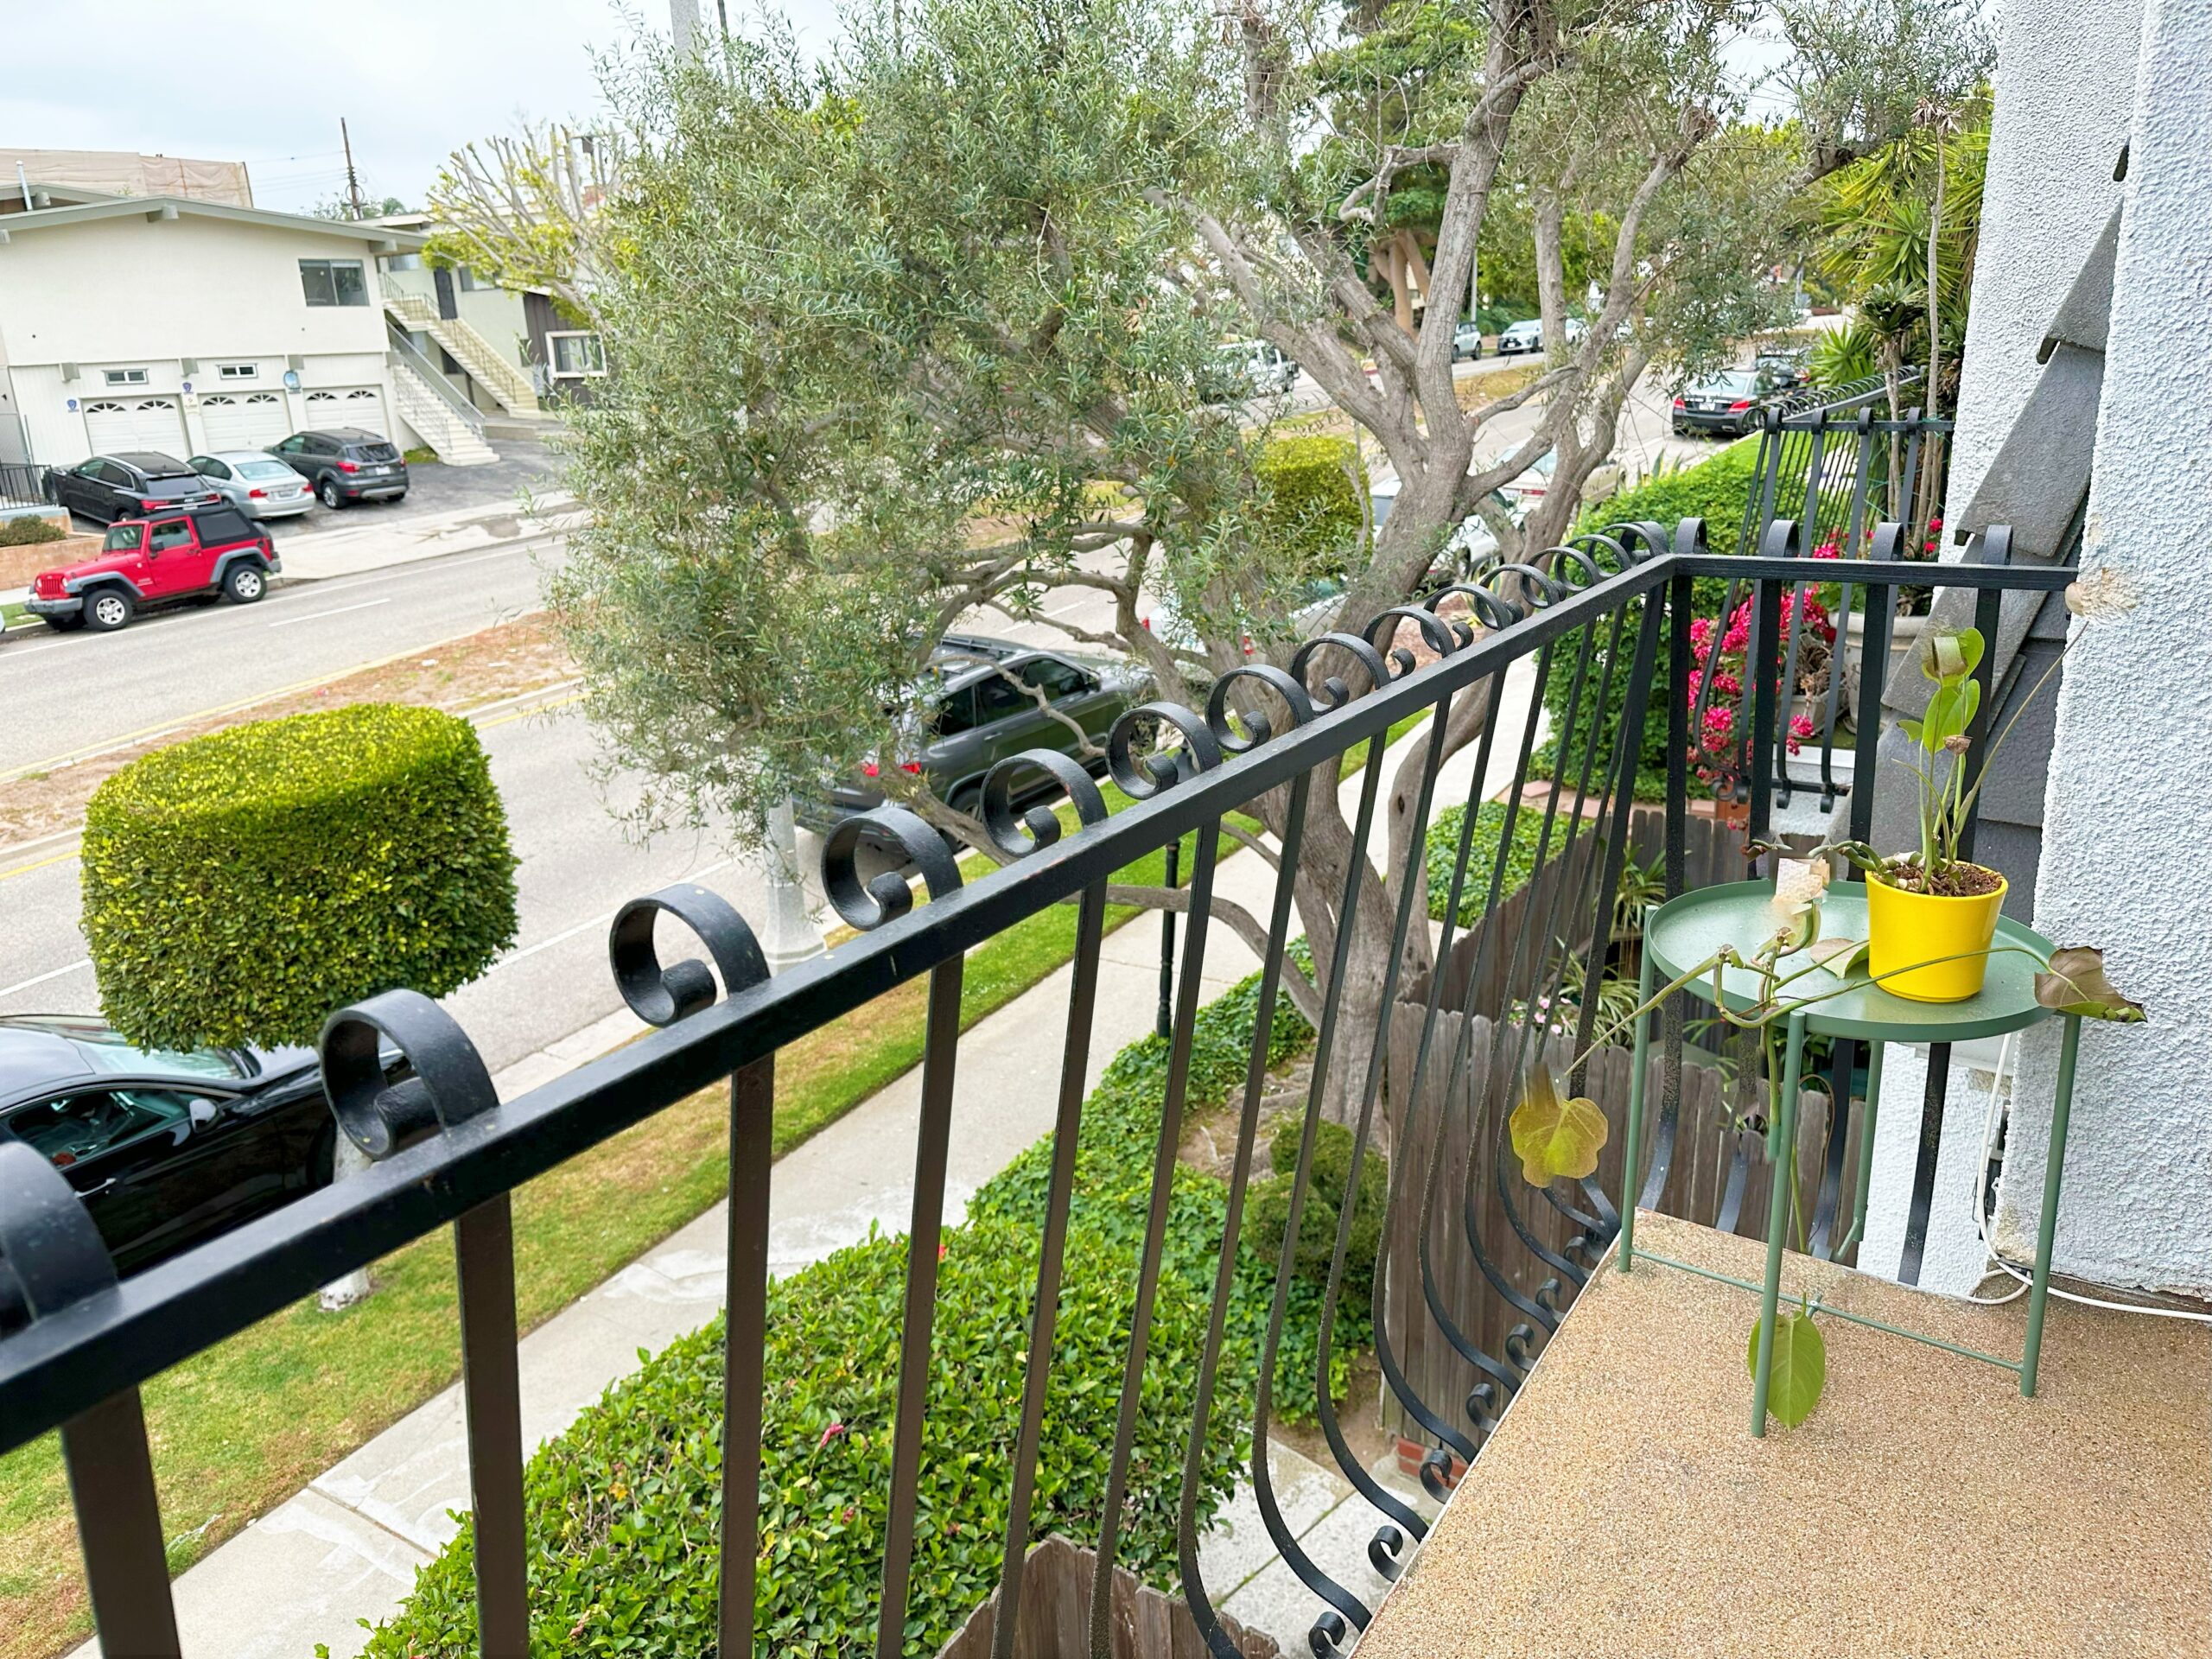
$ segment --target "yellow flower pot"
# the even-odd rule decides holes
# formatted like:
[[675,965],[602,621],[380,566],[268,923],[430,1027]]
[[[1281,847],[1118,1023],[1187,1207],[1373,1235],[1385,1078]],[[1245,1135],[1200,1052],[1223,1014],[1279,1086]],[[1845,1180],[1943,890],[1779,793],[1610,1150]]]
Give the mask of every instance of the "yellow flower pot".
[[1866,887],[1871,942],[1869,971],[1882,989],[1904,999],[1930,1002],[1958,1001],[1977,995],[1983,985],[1991,944],[2008,885],[2002,879],[1992,893],[1968,897],[1930,895],[1869,880]]

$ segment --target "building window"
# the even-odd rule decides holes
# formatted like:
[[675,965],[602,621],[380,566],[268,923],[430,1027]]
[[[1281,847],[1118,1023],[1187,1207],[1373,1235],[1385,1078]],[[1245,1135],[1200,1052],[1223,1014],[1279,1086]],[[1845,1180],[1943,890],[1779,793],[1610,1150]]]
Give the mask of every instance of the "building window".
[[219,379],[225,381],[243,381],[255,379],[257,376],[257,365],[251,363],[232,363],[217,365]]
[[546,337],[551,358],[551,373],[556,378],[572,378],[605,374],[606,369],[601,336],[592,332],[549,333]]
[[120,369],[111,369],[104,372],[105,384],[111,386],[142,385],[148,384],[148,371],[143,367]]
[[308,306],[367,306],[368,297],[363,264],[359,260],[331,260],[313,259],[299,261],[305,300]]
[[422,269],[423,262],[420,253],[406,253],[389,257],[385,263],[387,270],[394,271],[410,271]]
[[465,265],[456,268],[455,274],[459,289],[462,291],[476,291],[481,285],[471,269]]

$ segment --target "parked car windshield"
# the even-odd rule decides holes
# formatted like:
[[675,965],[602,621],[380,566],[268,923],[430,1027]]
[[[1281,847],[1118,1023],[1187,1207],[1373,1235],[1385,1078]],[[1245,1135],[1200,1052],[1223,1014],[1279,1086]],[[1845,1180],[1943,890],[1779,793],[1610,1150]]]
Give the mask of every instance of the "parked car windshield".
[[1749,371],[1734,370],[1723,372],[1694,388],[1694,391],[1710,396],[1725,395],[1748,397],[1758,389],[1754,375]]
[[272,461],[240,462],[233,469],[239,477],[249,480],[276,478],[288,479],[296,476],[292,468],[282,462]]
[[372,461],[388,461],[398,459],[399,451],[391,443],[379,442],[353,446],[348,452],[350,459]]
[[232,1052],[219,1049],[178,1051],[144,1049],[132,1045],[101,1020],[89,1016],[43,1015],[0,1017],[0,1027],[41,1033],[67,1039],[76,1049],[89,1072],[109,1075],[154,1073],[183,1077],[232,1079],[248,1075]]
[[103,552],[113,552],[138,550],[145,526],[138,524],[124,524],[111,527],[106,533],[103,544]]

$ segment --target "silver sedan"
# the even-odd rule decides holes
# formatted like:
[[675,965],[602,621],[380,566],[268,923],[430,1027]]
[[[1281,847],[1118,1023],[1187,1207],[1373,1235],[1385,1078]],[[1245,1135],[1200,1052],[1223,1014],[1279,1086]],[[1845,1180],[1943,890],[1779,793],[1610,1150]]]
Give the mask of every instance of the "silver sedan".
[[308,512],[316,504],[310,485],[286,463],[258,450],[238,450],[193,456],[188,464],[200,478],[251,519],[268,519],[294,516]]

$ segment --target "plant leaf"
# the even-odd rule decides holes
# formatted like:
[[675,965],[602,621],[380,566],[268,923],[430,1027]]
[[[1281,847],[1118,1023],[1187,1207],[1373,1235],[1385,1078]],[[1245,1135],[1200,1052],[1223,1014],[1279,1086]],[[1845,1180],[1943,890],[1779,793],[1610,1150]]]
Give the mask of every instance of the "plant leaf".
[[[1824,1339],[1809,1315],[1777,1309],[1770,1377],[1769,1411],[1787,1427],[1796,1429],[1811,1414],[1824,1392],[1826,1371]],[[1747,1366],[1756,1378],[1760,1321],[1753,1319],[1747,1348]]]
[[2034,993],[2037,1003],[2064,1014],[2125,1023],[2140,1022],[2146,1017],[2141,1005],[2124,996],[2112,984],[2103,969],[2103,950],[2094,946],[2063,947],[2053,952],[2047,970],[2035,975]]
[[1806,948],[1806,952],[1817,965],[1839,976],[1847,976],[1869,952],[1872,940],[1861,941],[1832,938],[1817,940]]
[[1533,1058],[1525,1071],[1523,1097],[1510,1116],[1510,1128],[1514,1151],[1522,1160],[1524,1179],[1531,1185],[1543,1187],[1557,1178],[1580,1179],[1593,1173],[1610,1130],[1605,1115],[1593,1101],[1580,1096],[1563,1100],[1547,1065]]

